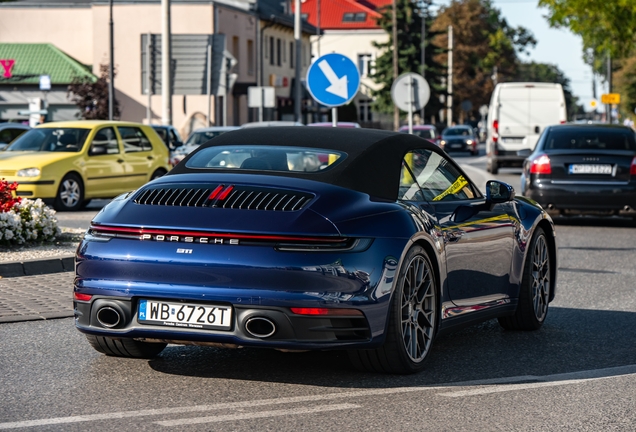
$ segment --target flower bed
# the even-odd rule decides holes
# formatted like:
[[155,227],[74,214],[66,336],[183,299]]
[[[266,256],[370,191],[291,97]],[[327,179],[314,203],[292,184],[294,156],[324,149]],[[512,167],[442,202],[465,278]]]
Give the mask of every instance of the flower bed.
[[35,200],[23,199],[14,195],[17,187],[17,183],[10,184],[2,178],[0,182],[0,245],[12,245],[36,242],[45,242],[52,241],[61,233],[55,217],[55,211],[47,207],[40,199]]

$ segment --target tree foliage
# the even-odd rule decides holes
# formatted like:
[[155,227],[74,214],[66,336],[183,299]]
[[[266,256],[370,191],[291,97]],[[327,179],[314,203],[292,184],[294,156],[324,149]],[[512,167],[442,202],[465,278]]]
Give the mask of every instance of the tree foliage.
[[[435,59],[441,50],[432,42],[438,33],[430,30],[432,23],[432,17],[429,10],[431,1],[427,0],[416,3],[411,0],[397,0],[397,25],[398,75],[409,72],[421,74],[422,24],[424,18],[426,27],[424,47],[425,51],[425,64],[424,75],[431,89],[431,95],[426,108],[426,113],[436,112],[442,107],[438,96],[444,92],[442,81],[445,71]],[[392,8],[389,6],[382,9],[378,23],[390,36],[386,43],[373,42],[373,46],[384,52],[376,60],[372,79],[381,86],[378,90],[371,92],[375,99],[374,104],[374,109],[381,112],[393,113],[393,104],[391,97],[391,88],[393,81],[393,65]]]
[[578,105],[578,97],[574,96],[570,85],[570,81],[560,69],[555,65],[543,63],[528,62],[526,63],[519,63],[515,81],[558,83],[562,85],[565,99],[568,116],[572,117],[576,114],[580,113],[582,107]]
[[602,59],[609,52],[613,58],[624,58],[633,53],[636,40],[636,1],[632,0],[539,0],[539,5],[548,8],[548,19],[550,24],[555,27],[567,27],[574,33],[582,37],[584,48],[592,50],[596,53],[595,58]]
[[[87,120],[107,120],[109,116],[108,101],[109,97],[108,86],[109,65],[105,64],[100,64],[100,77],[96,80],[87,77],[75,78],[68,87],[68,94],[71,100],[79,107],[81,118]],[[113,96],[113,118],[119,118],[120,114],[119,103]],[[117,76],[114,72],[113,76]]]
[[[522,27],[511,28],[498,9],[494,8],[489,0],[458,0],[441,9],[431,28],[438,33],[433,42],[439,46],[447,46],[448,42],[447,30],[448,26],[453,26],[453,95],[454,117],[458,116],[461,102],[468,100],[472,103],[472,110],[467,113],[468,117],[477,117],[478,107],[489,103],[491,94],[494,88],[493,74],[496,66],[497,73],[496,78],[498,82],[514,80],[518,72],[518,55],[524,53],[537,43],[530,31]],[[442,63],[448,63],[448,53],[438,54],[437,60]]]

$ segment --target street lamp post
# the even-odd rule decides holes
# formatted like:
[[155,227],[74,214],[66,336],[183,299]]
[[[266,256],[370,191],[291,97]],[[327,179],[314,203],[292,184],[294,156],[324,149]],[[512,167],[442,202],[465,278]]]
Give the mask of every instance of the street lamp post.
[[294,100],[294,115],[296,123],[301,121],[301,72],[302,58],[301,35],[301,0],[295,0],[294,30],[296,58]]
[[109,71],[108,94],[108,118],[111,122],[113,120],[114,106],[114,35],[113,12],[113,0],[109,0]]

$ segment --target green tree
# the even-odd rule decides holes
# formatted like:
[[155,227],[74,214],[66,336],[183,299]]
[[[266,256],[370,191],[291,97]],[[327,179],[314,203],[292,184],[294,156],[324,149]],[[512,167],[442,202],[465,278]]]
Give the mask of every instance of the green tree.
[[[469,118],[477,118],[479,106],[489,103],[495,81],[511,81],[517,74],[518,54],[524,53],[537,43],[530,31],[522,27],[513,28],[508,25],[498,9],[494,8],[489,0],[459,0],[440,10],[432,28],[439,33],[434,42],[440,46],[448,46],[447,26],[453,26],[453,117],[463,119],[464,112],[459,111],[462,101],[470,101],[473,108],[465,114]],[[438,55],[438,62],[448,63],[448,53]]]
[[[422,19],[425,19],[426,29],[430,29],[433,19],[430,9],[432,1],[428,0],[417,2],[409,0],[397,0],[397,27],[398,75],[408,72],[421,73],[422,25]],[[393,104],[391,97],[391,88],[393,81],[393,67],[392,8],[389,6],[382,9],[378,23],[390,36],[386,43],[373,42],[374,46],[384,52],[376,59],[374,73],[370,76],[376,83],[380,84],[380,88],[372,93],[374,97],[374,109],[380,112],[393,113]],[[436,31],[425,31],[425,64],[424,75],[431,88],[431,96],[426,107],[426,113],[435,113],[442,107],[438,97],[443,91],[442,78],[445,72],[442,67],[435,59],[440,50],[432,41],[437,35]]]
[[574,96],[570,85],[570,81],[560,69],[555,65],[543,63],[528,62],[518,64],[517,71],[514,81],[541,82],[558,83],[562,85],[565,99],[568,116],[572,118],[584,111],[582,106],[578,105],[578,97]]
[[632,0],[539,0],[539,5],[548,8],[548,19],[550,24],[555,27],[565,27],[582,37],[584,48],[593,50],[600,62],[609,52],[613,58],[624,58],[633,53],[636,42],[636,1]]
[[[72,83],[68,86],[68,93],[69,97],[79,108],[81,118],[87,120],[107,120],[109,115],[108,102],[109,97],[108,92],[108,78],[109,66],[106,64],[100,64],[100,77],[97,79],[87,77],[81,78],[75,78]],[[114,104],[113,111],[113,118],[119,118],[120,114],[119,103],[114,97],[113,99]],[[113,76],[117,75],[114,72]]]

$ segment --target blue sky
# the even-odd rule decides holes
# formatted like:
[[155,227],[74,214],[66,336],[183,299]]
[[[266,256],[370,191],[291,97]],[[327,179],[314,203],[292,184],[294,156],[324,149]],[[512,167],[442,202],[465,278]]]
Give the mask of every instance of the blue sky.
[[[582,55],[582,45],[581,38],[566,29],[556,29],[550,27],[546,18],[547,10],[537,6],[538,0],[494,0],[493,5],[501,11],[502,15],[512,27],[522,26],[532,31],[537,42],[535,48],[530,51],[530,56],[523,56],[522,60],[554,64],[570,79],[572,91],[580,100],[587,110],[590,110],[589,103],[592,99],[592,72],[590,67],[583,62]],[[451,0],[438,0],[434,2],[439,5],[449,5]],[[597,98],[604,91],[601,83],[597,87]]]

